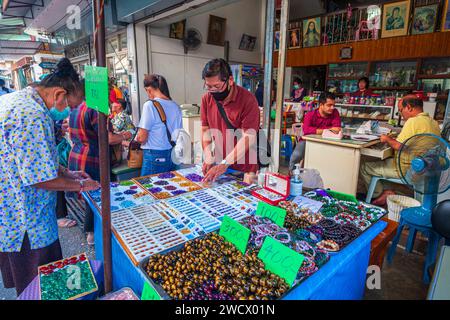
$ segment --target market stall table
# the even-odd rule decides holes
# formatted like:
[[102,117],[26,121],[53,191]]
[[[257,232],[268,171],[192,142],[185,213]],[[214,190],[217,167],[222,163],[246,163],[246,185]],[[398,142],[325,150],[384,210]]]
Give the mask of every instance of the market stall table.
[[305,168],[318,170],[323,180],[325,188],[329,188],[333,190],[349,194],[355,195],[357,191],[360,164],[362,155],[371,156],[383,160],[392,154],[390,147],[383,150],[370,149],[381,142],[378,140],[368,142],[351,140],[350,139],[336,140],[323,138],[319,135],[309,135],[301,137],[306,141]]
[[[309,299],[320,300],[328,299],[351,300],[355,300],[362,299],[364,295],[367,269],[369,261],[372,240],[385,229],[387,223],[383,221],[379,221],[341,251],[331,255],[331,259],[326,265],[287,294],[284,299],[291,300],[305,300]],[[113,233],[112,238],[112,251],[113,289],[117,290],[124,287],[130,287],[140,296],[142,293],[146,277],[139,268],[132,261],[129,257],[126,251]],[[102,245],[102,220],[101,215],[96,206],[92,202],[89,197],[85,196],[87,202],[94,212],[95,232],[96,259],[103,260]]]
[[[33,280],[17,299],[18,300],[40,300],[40,293],[39,276],[36,276]],[[96,260],[91,260],[90,262],[92,270],[94,274],[99,290],[101,291],[103,287],[103,262]],[[99,292],[97,291],[76,300],[94,300],[99,296]]]

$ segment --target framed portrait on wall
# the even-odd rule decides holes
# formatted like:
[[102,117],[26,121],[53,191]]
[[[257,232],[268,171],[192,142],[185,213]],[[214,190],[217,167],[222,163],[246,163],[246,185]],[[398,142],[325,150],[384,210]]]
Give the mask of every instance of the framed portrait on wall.
[[303,41],[302,40],[304,49],[305,48],[310,47],[320,46],[321,42],[321,20],[320,16],[315,18],[307,19],[303,20],[303,35],[302,33]]
[[250,51],[254,51],[256,45],[257,37],[251,36],[247,34],[243,34],[240,44],[239,49],[242,50]]
[[418,7],[415,8],[412,22],[411,31],[411,35],[431,33],[434,32],[436,25],[438,13],[438,4],[433,5]]
[[443,0],[445,1],[444,6],[442,22],[442,31],[450,31],[450,6],[449,4],[450,0]]
[[183,39],[185,34],[186,20],[184,20],[171,24],[170,27],[170,34],[169,36],[170,38],[182,40]]
[[408,34],[408,29],[410,16],[411,0],[401,1],[385,4],[383,6],[382,38],[392,37],[397,36],[403,36]]
[[288,31],[289,49],[301,48],[301,33],[300,28],[296,28]]
[[225,45],[226,22],[225,18],[218,17],[216,16],[210,15],[208,32],[208,36],[207,43],[212,45],[223,46]]

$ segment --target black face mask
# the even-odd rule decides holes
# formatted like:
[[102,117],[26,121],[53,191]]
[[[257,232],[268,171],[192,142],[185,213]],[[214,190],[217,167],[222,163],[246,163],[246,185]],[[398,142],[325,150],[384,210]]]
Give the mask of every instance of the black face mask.
[[222,92],[217,92],[211,93],[215,100],[220,101],[224,101],[228,96],[230,92],[230,89],[228,85],[227,84],[227,88]]

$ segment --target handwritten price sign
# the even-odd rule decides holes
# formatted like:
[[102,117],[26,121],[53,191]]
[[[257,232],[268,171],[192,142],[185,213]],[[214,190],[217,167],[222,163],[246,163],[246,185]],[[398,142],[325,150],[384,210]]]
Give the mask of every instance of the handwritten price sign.
[[289,248],[279,242],[268,236],[267,235],[264,242],[259,252],[258,256],[264,263],[266,269],[286,280],[287,283],[292,286],[297,276],[297,274],[304,260],[304,256]]
[[246,250],[251,231],[240,224],[236,221],[227,216],[225,216],[222,223],[219,233],[222,236],[228,241],[235,245],[244,255]]
[[88,107],[103,113],[109,116],[109,100],[108,79],[108,75],[107,68],[101,67],[85,66],[85,87],[86,103]]
[[259,202],[257,208],[256,215],[259,216],[270,219],[272,221],[278,225],[279,226],[283,228],[287,212],[285,211],[287,210],[281,209],[282,208],[272,206],[264,202]]
[[147,282],[145,282],[144,285],[143,291],[141,296],[141,300],[161,300],[161,298],[160,296],[154,288]]

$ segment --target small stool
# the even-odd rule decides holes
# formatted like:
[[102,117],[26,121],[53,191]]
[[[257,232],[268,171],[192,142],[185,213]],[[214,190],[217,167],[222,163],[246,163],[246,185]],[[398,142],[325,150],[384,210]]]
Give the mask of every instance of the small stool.
[[405,185],[405,183],[400,179],[392,178],[388,178],[373,176],[370,183],[367,194],[366,199],[366,203],[371,203],[374,192],[378,182],[382,181],[383,180],[388,181],[393,183]]
[[408,210],[404,210],[401,214],[401,217],[397,233],[392,242],[392,244],[389,250],[387,258],[388,263],[391,264],[396,251],[396,248],[399,242],[402,232],[405,227],[408,227],[409,229],[408,239],[406,249],[407,252],[412,252],[414,244],[416,233],[420,232],[428,238],[428,242],[423,276],[423,282],[427,284],[430,283],[430,276],[428,270],[435,262],[440,241],[442,237],[433,230],[431,226],[427,226],[415,224],[404,218],[403,213]]

